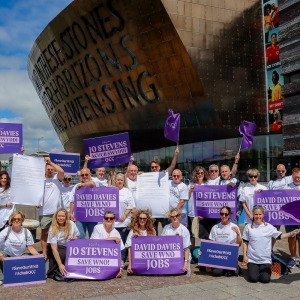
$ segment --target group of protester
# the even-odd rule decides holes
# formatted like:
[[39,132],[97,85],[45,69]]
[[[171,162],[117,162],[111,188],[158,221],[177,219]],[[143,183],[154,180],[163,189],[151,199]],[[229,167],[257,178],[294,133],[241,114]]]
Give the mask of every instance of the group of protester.
[[[125,263],[128,259],[127,273],[133,273],[131,261],[131,240],[136,236],[155,236],[158,232],[158,225],[160,221],[163,227],[162,235],[179,235],[183,237],[184,259],[183,272],[189,269],[190,253],[195,247],[195,233],[202,239],[208,239],[219,242],[243,244],[244,264],[248,266],[249,280],[253,282],[260,281],[266,283],[270,281],[271,271],[271,251],[276,239],[288,238],[292,259],[289,265],[292,269],[296,263],[296,240],[299,236],[300,231],[299,226],[287,226],[285,235],[264,220],[264,210],[262,206],[254,206],[254,192],[269,189],[297,189],[300,185],[300,168],[294,168],[292,176],[285,176],[286,170],[282,164],[277,166],[277,179],[269,182],[268,188],[258,183],[260,172],[256,169],[251,169],[246,172],[249,182],[244,187],[235,177],[240,156],[236,155],[232,171],[226,164],[219,167],[214,164],[210,166],[208,172],[202,166],[197,166],[192,173],[192,181],[188,186],[181,181],[182,177],[181,171],[175,168],[179,151],[177,147],[171,164],[165,172],[172,174],[172,178],[169,182],[169,210],[165,218],[153,220],[150,209],[143,209],[136,207],[137,178],[140,173],[132,158],[127,169],[127,173],[112,173],[105,179],[106,170],[102,167],[96,170],[96,178],[91,177],[91,172],[87,167],[90,157],[86,156],[84,167],[78,174],[80,182],[74,186],[71,185],[71,176],[64,173],[63,169],[51,161],[49,157],[45,157],[45,190],[43,200],[38,207],[40,219],[42,252],[45,258],[49,260],[48,277],[62,282],[67,271],[65,267],[66,253],[66,244],[68,240],[85,239],[87,230],[89,239],[100,239],[113,240],[121,245],[121,268],[116,277],[120,277]],[[23,212],[15,211],[15,207],[10,201],[10,178],[7,172],[3,171],[0,175],[0,263],[8,256],[23,256],[27,247],[29,252],[34,255],[38,253],[33,246],[34,242],[30,231],[21,226],[25,218]],[[111,211],[105,211],[103,223],[76,221],[74,214],[74,197],[76,190],[85,187],[114,186],[119,190],[119,218]],[[236,215],[231,215],[231,207],[223,206],[220,211],[220,219],[205,218],[195,215],[193,189],[200,185],[227,185],[236,186],[238,191],[238,207]],[[242,237],[238,225],[238,220],[244,208],[245,212],[245,227]],[[154,160],[150,164],[151,172],[161,172],[159,161]],[[212,272],[216,276],[222,276],[228,271],[214,268]],[[0,268],[0,285],[3,281],[3,274]],[[240,268],[237,261],[236,274],[240,274]],[[197,253],[201,255],[201,250]]]

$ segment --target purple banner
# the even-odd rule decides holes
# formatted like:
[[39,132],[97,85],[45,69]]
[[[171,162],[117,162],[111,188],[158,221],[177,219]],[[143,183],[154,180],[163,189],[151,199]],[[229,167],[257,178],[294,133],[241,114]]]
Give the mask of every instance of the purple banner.
[[193,192],[195,212],[195,216],[200,216],[206,218],[220,218],[220,210],[223,206],[227,206],[231,208],[232,213],[232,217],[235,218],[236,214],[237,192],[237,187],[232,188],[231,186],[226,185],[224,186],[195,186]]
[[22,124],[6,123],[0,123],[0,153],[21,153],[21,147],[23,143],[23,139]]
[[184,257],[183,240],[181,236],[140,236],[132,238],[131,257],[131,266],[134,273],[147,275],[153,274],[157,274],[161,275],[166,274],[182,274],[183,272],[182,268],[184,267]]
[[243,138],[240,149],[247,149],[251,147],[253,143],[254,135],[256,127],[256,124],[247,121],[243,121],[239,128],[239,132],[243,135]]
[[164,134],[165,138],[166,138],[177,143],[179,142],[179,138],[180,120],[180,115],[179,113],[175,114],[174,113],[172,109],[170,109],[168,110],[169,116],[166,121],[164,129]]
[[102,167],[114,166],[120,164],[129,163],[131,155],[131,150],[130,145],[129,136],[127,132],[119,134],[113,135],[96,138],[84,140],[84,143],[86,154],[92,157],[87,166],[92,169]]
[[261,205],[265,211],[264,220],[269,223],[273,225],[299,225],[299,223],[291,218],[290,218],[280,210],[281,207],[288,203],[300,200],[300,190],[265,190],[260,193],[256,191],[254,194],[254,205]]
[[78,240],[69,241],[67,244],[66,260],[65,265],[67,272],[66,278],[87,279],[105,280],[108,279],[115,278],[120,270],[120,262],[121,256],[120,247],[120,243],[116,245],[116,241],[104,240],[76,239]]
[[119,217],[119,190],[115,187],[99,187],[91,188],[87,187],[83,187],[75,191],[74,202],[74,209],[75,217],[77,221],[88,222],[103,222],[103,216],[105,211],[112,211],[116,213],[116,219],[120,218]]
[[287,204],[286,204],[280,208],[280,211],[284,214],[291,218],[299,223],[300,223],[300,203],[296,201],[292,202],[291,202]]

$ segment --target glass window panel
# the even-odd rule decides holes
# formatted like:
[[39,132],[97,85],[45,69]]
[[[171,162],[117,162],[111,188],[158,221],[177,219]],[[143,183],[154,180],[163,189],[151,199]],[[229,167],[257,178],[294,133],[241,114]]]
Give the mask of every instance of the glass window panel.
[[218,161],[226,159],[226,153],[225,140],[218,140],[213,142],[213,159]]
[[203,154],[202,143],[196,143],[192,144],[193,160],[195,162],[201,162],[203,159]]
[[238,140],[239,142],[238,138],[235,138],[231,139],[227,139],[225,140],[226,148],[226,153],[225,155],[226,159],[233,159],[237,153],[239,149],[239,145]]
[[213,159],[213,141],[209,141],[207,142],[203,142],[203,160],[207,160],[212,161]]
[[283,139],[281,134],[277,135],[270,135],[269,138],[270,147],[269,154],[270,157],[283,157]]

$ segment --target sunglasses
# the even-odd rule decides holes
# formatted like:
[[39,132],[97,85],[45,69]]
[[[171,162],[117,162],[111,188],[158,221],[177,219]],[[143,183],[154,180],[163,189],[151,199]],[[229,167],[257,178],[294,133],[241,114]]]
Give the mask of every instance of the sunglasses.
[[178,215],[174,216],[169,216],[172,218],[176,218],[180,216],[181,215]]
[[71,178],[64,178],[64,181],[71,181]]
[[81,174],[81,177],[88,177],[90,175],[88,174]]
[[250,177],[250,175],[247,177],[252,178],[258,178],[257,174],[256,176],[252,175]]
[[210,170],[211,173],[218,172],[218,170]]
[[280,173],[284,173],[286,171],[284,170],[277,170],[276,172]]
[[23,219],[19,218],[13,218],[12,221],[21,221]]
[[221,216],[226,216],[226,217],[230,215],[227,213],[220,213]]
[[107,221],[114,220],[116,218],[114,217],[105,217],[103,218]]
[[195,174],[200,175],[204,175],[204,172],[198,172]]
[[148,218],[143,218],[139,217],[139,220],[144,221],[148,220],[146,219]]
[[177,178],[178,177],[179,179],[180,175],[173,175],[171,176]]

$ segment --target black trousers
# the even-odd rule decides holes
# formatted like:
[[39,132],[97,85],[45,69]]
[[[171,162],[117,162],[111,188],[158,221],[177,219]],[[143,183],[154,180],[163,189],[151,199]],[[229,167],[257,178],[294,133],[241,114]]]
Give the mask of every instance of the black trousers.
[[[47,256],[49,260],[49,269],[47,273],[47,277],[50,278],[54,278],[56,274],[60,274],[59,268],[52,251],[51,245],[49,243],[47,246]],[[61,260],[62,264],[65,264],[66,256],[66,247],[64,246],[57,245],[58,252]]]
[[268,283],[270,282],[271,274],[271,264],[262,264],[248,263],[247,265],[248,269],[248,273],[249,281],[251,282],[255,282]]
[[199,225],[199,238],[202,239],[209,239],[209,235],[212,228],[212,227],[220,222],[220,219],[213,219],[205,218],[202,220],[200,220]]

